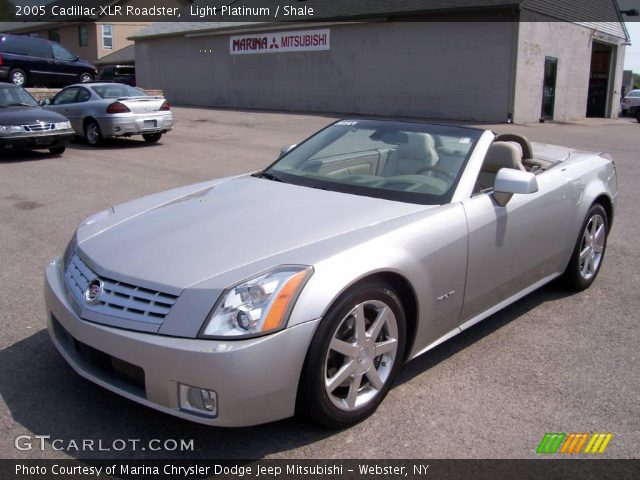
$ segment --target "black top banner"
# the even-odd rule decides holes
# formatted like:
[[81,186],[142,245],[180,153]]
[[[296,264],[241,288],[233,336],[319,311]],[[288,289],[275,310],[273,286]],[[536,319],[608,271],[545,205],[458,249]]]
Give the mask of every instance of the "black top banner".
[[72,22],[91,21],[116,22],[311,22],[376,20],[417,21],[559,21],[605,22],[639,21],[640,0],[514,0],[198,0],[194,1],[184,0],[57,0],[53,1],[13,0],[0,0],[0,20],[7,22]]

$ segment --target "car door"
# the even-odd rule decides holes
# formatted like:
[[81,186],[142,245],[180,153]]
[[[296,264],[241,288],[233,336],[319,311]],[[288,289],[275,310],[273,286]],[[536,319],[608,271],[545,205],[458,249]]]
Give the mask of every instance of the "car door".
[[469,233],[469,249],[464,304],[460,322],[460,328],[467,328],[491,313],[493,307],[535,285],[540,284],[563,269],[567,260],[567,236],[571,235],[570,227],[577,196],[575,190],[563,169],[558,166],[537,175],[538,192],[530,194],[515,194],[503,208],[493,199],[493,191],[476,194],[462,202],[466,213]]
[[53,54],[53,69],[58,83],[63,84],[73,83],[79,80],[79,76],[82,72],[82,68],[77,65],[77,56],[55,42],[50,43]]
[[72,86],[64,89],[55,96],[47,107],[47,109],[52,110],[68,118],[77,134],[82,134],[82,123],[78,116],[78,111],[77,100],[81,87]]

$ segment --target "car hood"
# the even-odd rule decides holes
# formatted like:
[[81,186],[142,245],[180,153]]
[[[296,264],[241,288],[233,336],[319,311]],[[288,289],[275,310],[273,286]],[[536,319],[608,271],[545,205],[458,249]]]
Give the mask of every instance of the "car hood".
[[154,197],[155,206],[149,207],[149,200],[134,209],[126,204],[115,209],[115,213],[101,230],[92,225],[88,232],[79,232],[79,248],[85,260],[102,274],[125,281],[140,281],[151,287],[174,291],[257,261],[349,232],[421,210],[425,206],[327,191],[244,176],[215,184],[174,191],[172,200],[166,197],[170,192]]
[[0,125],[20,125],[31,124],[41,122],[60,122],[67,121],[67,118],[57,113],[45,110],[38,107],[10,107],[6,108],[0,108]]

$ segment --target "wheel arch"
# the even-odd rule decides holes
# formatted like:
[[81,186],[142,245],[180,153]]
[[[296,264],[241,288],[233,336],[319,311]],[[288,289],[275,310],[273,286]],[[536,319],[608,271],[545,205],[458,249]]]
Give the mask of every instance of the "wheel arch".
[[612,200],[607,194],[603,193],[598,196],[592,203],[592,205],[596,204],[600,204],[604,209],[607,216],[608,229],[607,234],[611,229],[614,217],[614,206]]
[[352,282],[344,287],[332,300],[326,308],[325,313],[338,301],[346,294],[355,287],[365,282],[380,281],[390,286],[397,294],[403,307],[406,319],[407,333],[404,352],[402,352],[403,358],[403,362],[407,360],[409,354],[412,350],[417,331],[418,319],[418,302],[416,293],[410,281],[404,276],[397,272],[389,270],[382,270],[380,271],[372,272],[356,279]]

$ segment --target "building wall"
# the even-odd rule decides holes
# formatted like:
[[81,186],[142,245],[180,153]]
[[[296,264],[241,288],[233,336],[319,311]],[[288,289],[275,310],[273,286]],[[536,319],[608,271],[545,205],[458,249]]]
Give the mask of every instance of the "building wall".
[[[535,122],[539,120],[541,113],[543,79],[545,56],[556,57],[558,61],[554,115],[555,121],[567,121],[585,118],[589,84],[593,39],[602,40],[603,36],[594,35],[594,30],[580,25],[554,21],[524,21],[519,24],[518,47],[518,57],[516,69],[516,92],[514,104],[514,122],[519,123]],[[615,69],[612,73],[615,87],[609,102],[609,117],[615,117],[618,113],[624,56],[623,39],[608,36],[609,43],[617,43],[617,56]]]
[[541,115],[541,110],[545,56],[558,58],[554,116],[554,120],[565,121],[585,117],[587,100],[591,59],[591,34],[588,29],[572,24],[560,22],[523,22],[519,24],[518,57],[516,72],[516,93],[514,105],[514,121],[518,123],[537,122]]
[[146,88],[161,88],[173,104],[322,112],[346,112],[358,114],[392,115],[501,122],[506,120],[510,104],[515,26],[509,22],[407,23],[370,23],[331,26],[331,51],[238,55],[229,55],[229,35],[213,35],[188,38],[181,36],[137,40],[136,45],[137,84]]

